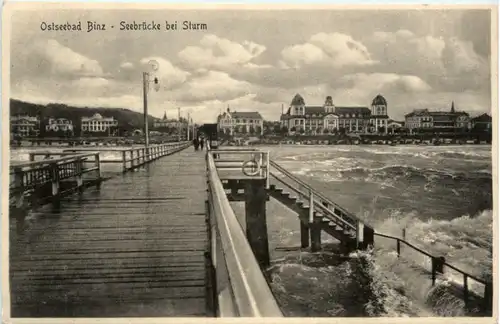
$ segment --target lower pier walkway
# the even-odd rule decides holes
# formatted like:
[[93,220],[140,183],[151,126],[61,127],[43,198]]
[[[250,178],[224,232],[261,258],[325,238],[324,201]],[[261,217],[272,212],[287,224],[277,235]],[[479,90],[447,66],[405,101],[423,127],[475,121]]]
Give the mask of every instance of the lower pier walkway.
[[96,317],[213,316],[207,306],[206,252],[209,240],[207,230],[205,201],[207,197],[205,153],[190,149],[162,158],[136,170],[103,182],[99,188],[89,188],[82,193],[64,198],[57,210],[51,205],[44,206],[27,218],[25,231],[19,235],[11,228],[10,249],[10,263],[11,317]]

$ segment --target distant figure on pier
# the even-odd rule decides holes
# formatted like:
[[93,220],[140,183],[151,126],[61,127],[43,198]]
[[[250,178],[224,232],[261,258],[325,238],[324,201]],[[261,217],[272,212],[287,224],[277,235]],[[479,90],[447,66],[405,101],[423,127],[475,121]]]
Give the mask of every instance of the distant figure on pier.
[[193,144],[196,152],[197,151],[198,151],[199,146],[199,142],[198,138],[194,138],[196,139],[193,139]]
[[204,140],[202,137],[200,140],[200,149],[203,150],[204,144]]

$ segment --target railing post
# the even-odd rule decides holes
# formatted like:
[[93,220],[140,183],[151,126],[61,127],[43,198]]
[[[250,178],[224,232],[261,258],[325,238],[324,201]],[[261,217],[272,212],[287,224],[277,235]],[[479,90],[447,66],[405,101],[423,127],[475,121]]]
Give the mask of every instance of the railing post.
[[16,189],[15,202],[16,208],[18,208],[19,209],[23,207],[24,201],[24,174],[22,168],[18,167],[14,169],[14,185]]
[[396,239],[397,243],[397,255],[399,258],[401,253],[400,250],[400,239],[398,238]]
[[96,169],[96,178],[98,185],[100,185],[101,173],[100,153],[95,153],[94,161]]
[[269,151],[267,151],[266,154],[266,189],[269,189],[270,187],[270,162]]
[[76,162],[75,160],[76,176],[76,182],[78,190],[81,194],[83,191],[83,171],[84,167],[83,166],[84,158],[78,158]]
[[265,186],[265,181],[261,180],[247,180],[245,183],[245,205],[246,227],[246,233],[248,241],[255,256],[261,268],[266,268],[270,263],[269,247],[266,214],[266,210],[267,192]]
[[54,162],[50,164],[51,169],[51,173],[52,195],[52,199],[53,203],[56,207],[59,205],[60,193],[60,183],[59,170],[58,163]]
[[312,190],[310,188],[309,193],[309,213],[308,218],[309,224],[312,224],[314,220],[314,195]]
[[358,220],[356,220],[356,248],[359,249],[364,247],[364,223]]
[[126,151],[124,151],[126,150],[122,151],[122,171],[125,172],[127,171],[126,158]]
[[133,148],[130,152],[130,168],[133,169],[135,165],[134,152]]

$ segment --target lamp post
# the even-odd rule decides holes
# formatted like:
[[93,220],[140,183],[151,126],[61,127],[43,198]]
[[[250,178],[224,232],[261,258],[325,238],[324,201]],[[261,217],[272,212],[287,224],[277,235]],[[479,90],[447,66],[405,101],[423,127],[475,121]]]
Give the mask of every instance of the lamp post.
[[181,142],[181,134],[182,130],[181,117],[180,107],[178,107],[178,142]]
[[[151,82],[150,77],[150,72],[143,72],[143,100],[144,122],[144,128],[145,144],[146,154],[148,154],[149,148],[149,138],[148,115],[148,101],[149,83]],[[148,63],[153,73],[158,70],[159,66],[158,62],[155,60],[150,60]],[[159,81],[157,77],[154,77],[153,82],[154,82],[155,90],[158,91],[159,89]]]

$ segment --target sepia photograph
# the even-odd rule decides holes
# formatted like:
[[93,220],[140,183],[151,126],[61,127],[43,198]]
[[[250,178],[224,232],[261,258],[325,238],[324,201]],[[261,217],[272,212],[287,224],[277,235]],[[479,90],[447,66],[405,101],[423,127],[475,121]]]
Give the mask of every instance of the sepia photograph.
[[2,206],[2,321],[15,323],[36,319],[49,323],[65,323],[78,318],[119,320],[142,323],[141,318],[221,318],[250,317],[379,319],[384,318],[491,318],[496,316],[497,212],[493,194],[497,194],[498,30],[497,6],[398,6],[182,5],[9,3],[3,9],[3,187]]

